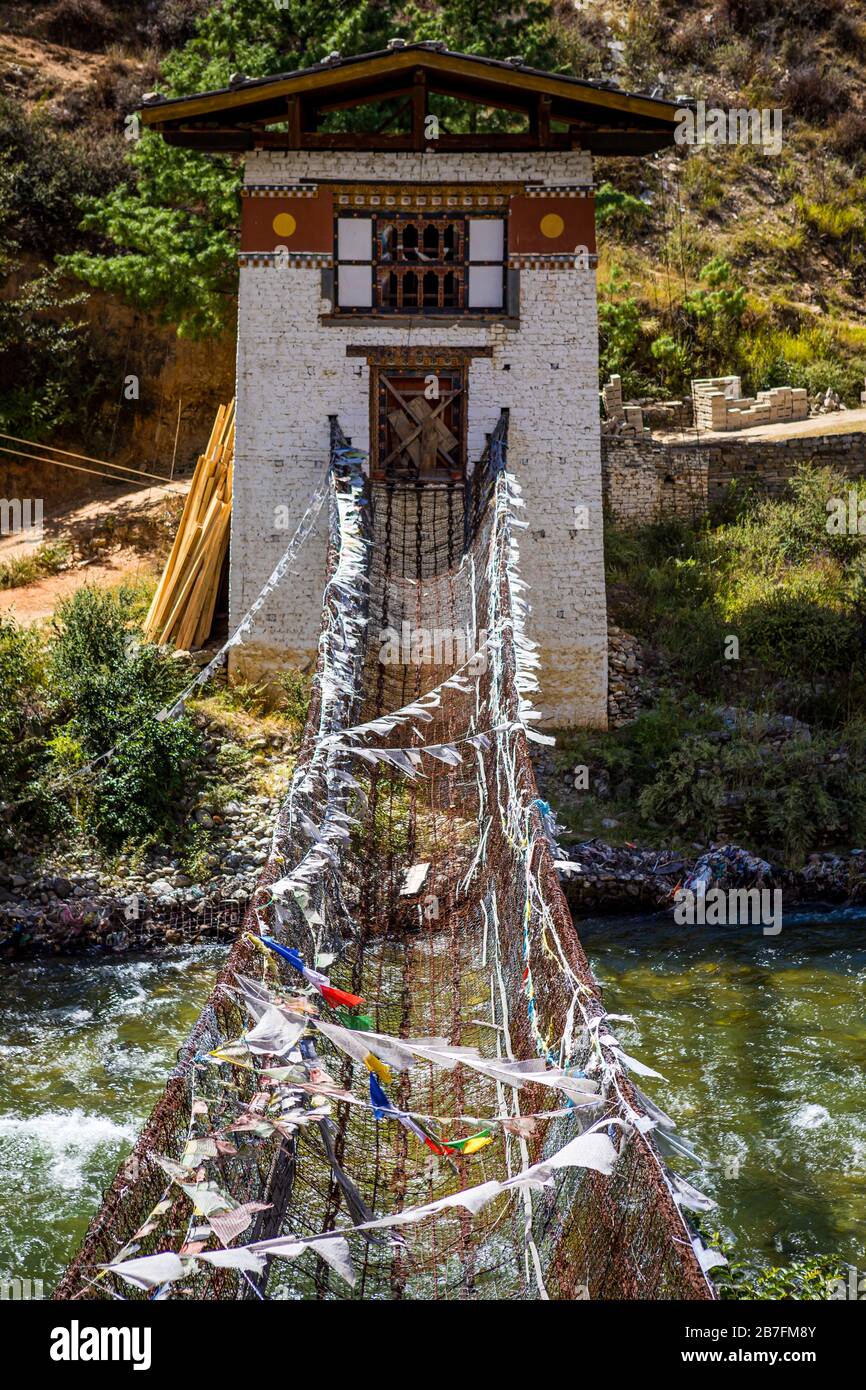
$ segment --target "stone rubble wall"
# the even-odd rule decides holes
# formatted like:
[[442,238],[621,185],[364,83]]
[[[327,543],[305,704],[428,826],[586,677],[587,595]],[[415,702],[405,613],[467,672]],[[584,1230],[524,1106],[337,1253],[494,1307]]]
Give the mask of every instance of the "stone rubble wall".
[[687,448],[676,451],[669,447],[648,441],[633,442],[616,438],[602,437],[602,480],[606,512],[615,525],[630,528],[647,525],[669,516],[692,519],[706,511],[708,487],[708,461],[705,449]]
[[809,417],[809,402],[805,388],[780,387],[758,392],[755,398],[741,397],[741,382],[738,376],[709,379],[696,379],[692,381],[693,417],[696,428],[706,431],[734,431],[754,426],[803,419]]
[[819,466],[830,466],[852,479],[866,474],[866,431],[852,434],[834,434],[774,441],[744,440],[718,442],[701,446],[709,458],[708,493],[709,503],[718,501],[731,483],[749,483],[771,496],[782,496],[786,491],[790,480],[801,464],[810,463]]
[[866,475],[866,431],[848,435],[841,434],[786,440],[747,440],[673,444],[639,442],[607,437],[602,438],[602,479],[606,513],[615,525],[633,529],[674,515],[688,520],[705,512],[710,504],[720,501],[731,485],[752,487],[769,496],[782,496],[801,463],[831,466],[851,479]]
[[608,657],[609,679],[608,707],[609,725],[611,729],[621,727],[633,721],[644,709],[652,707],[658,700],[658,683],[648,671],[642,644],[637,637],[610,622],[608,629]]

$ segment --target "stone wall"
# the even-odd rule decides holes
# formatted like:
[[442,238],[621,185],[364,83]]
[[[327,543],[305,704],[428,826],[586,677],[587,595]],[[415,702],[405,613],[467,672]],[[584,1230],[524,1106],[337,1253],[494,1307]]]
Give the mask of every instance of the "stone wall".
[[[321,271],[311,268],[244,265],[240,272],[237,390],[237,429],[231,552],[231,622],[235,624],[257,594],[307,504],[328,458],[328,415],[335,414],[356,447],[369,448],[369,370],[364,358],[346,356],[348,346],[485,347],[492,355],[471,361],[468,388],[468,459],[478,459],[503,407],[510,409],[509,464],[523,487],[529,528],[519,533],[522,572],[530,587],[530,634],[542,647],[542,709],[552,724],[605,724],[607,695],[606,605],[604,584],[595,276],[588,270],[535,268],[521,272],[519,326],[468,320],[448,326],[416,319],[411,326],[321,318],[332,306],[322,299]],[[370,181],[487,181],[525,179],[543,183],[588,182],[592,173],[586,154],[401,154],[330,156],[318,152],[260,153],[249,158],[245,175],[249,183],[279,183],[339,176]],[[308,543],[299,571],[281,586],[263,612],[254,649],[245,649],[246,668],[260,670],[287,662],[311,665],[319,634],[324,573],[324,526]],[[277,507],[288,506],[290,530],[276,530]]]
[[731,484],[754,486],[771,497],[783,495],[793,474],[802,463],[832,466],[851,478],[866,475],[866,431],[847,435],[841,434],[786,440],[751,440],[743,438],[721,442],[662,444],[602,438],[602,476],[606,512],[617,526],[632,527],[647,524],[669,515],[689,517],[703,513],[711,503],[720,501]]
[[730,483],[752,482],[769,495],[783,495],[791,477],[802,463],[812,463],[818,466],[829,465],[851,477],[866,475],[866,432],[849,434],[835,434],[786,440],[741,440],[703,445],[709,459],[708,493],[710,502],[719,500]]
[[708,487],[708,463],[706,450],[693,448],[675,450],[668,446],[647,442],[634,442],[606,437],[602,441],[602,474],[605,509],[612,521],[620,527],[633,527],[649,524],[667,516],[676,516],[691,519],[706,511]]

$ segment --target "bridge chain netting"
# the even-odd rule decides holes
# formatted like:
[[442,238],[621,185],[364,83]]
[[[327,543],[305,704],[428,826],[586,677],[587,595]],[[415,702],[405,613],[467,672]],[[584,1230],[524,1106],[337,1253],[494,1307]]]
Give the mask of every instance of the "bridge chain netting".
[[516,483],[504,469],[505,421],[475,471],[470,497],[457,484],[365,483],[358,456],[335,430],[330,486],[329,574],[313,699],[295,772],[247,923],[133,1152],[122,1166],[55,1296],[63,1298],[708,1298],[707,1256],[681,1213],[703,1199],[665,1168],[652,1136],[672,1122],[637,1090],[602,1002],[560,888],[547,808],[538,798],[530,755],[537,656],[528,637],[518,547],[522,503]]

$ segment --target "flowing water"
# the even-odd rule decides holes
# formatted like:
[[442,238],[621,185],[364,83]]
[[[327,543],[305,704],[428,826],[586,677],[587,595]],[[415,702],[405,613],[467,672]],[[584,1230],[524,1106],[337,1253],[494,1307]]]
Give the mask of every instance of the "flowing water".
[[226,950],[218,946],[180,948],[157,956],[54,959],[4,963],[0,975],[0,1278],[41,1280],[46,1297],[79,1241],[119,1163],[131,1147],[208,992]]
[[[579,926],[612,1012],[632,1014],[636,1025],[616,1024],[623,1046],[665,1075],[666,1081],[644,1081],[645,1088],[674,1118],[701,1158],[698,1165],[677,1159],[676,1168],[719,1202],[718,1223],[736,1238],[736,1254],[779,1262],[826,1253],[862,1269],[866,1263],[866,1107],[862,1101],[866,1060],[866,913],[848,910],[817,918],[794,914],[777,938],[762,937],[759,928],[683,928],[666,918],[593,919]],[[0,988],[0,1277],[40,1279],[49,1292],[154,1101],[224,955],[221,947],[196,947],[156,956],[6,963]]]
[[636,1025],[614,1025],[625,1050],[665,1075],[666,1081],[640,1080],[646,1091],[668,1112],[701,1158],[698,1165],[677,1158],[675,1168],[720,1204],[709,1220],[735,1237],[734,1259],[753,1258],[777,1264],[823,1254],[862,1269],[866,1263],[866,1009],[866,912],[845,908],[816,917],[803,911],[786,916],[780,936],[763,937],[760,927],[677,927],[669,917],[594,920],[580,923],[581,936],[603,987],[608,1010],[633,1015]]

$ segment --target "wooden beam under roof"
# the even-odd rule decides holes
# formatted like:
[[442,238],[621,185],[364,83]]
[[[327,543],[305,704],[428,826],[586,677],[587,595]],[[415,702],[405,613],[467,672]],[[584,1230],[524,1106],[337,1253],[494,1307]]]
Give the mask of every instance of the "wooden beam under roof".
[[427,77],[425,68],[418,66],[413,75],[412,116],[412,142],[415,150],[423,151],[427,142],[427,138],[425,129],[428,105]]

